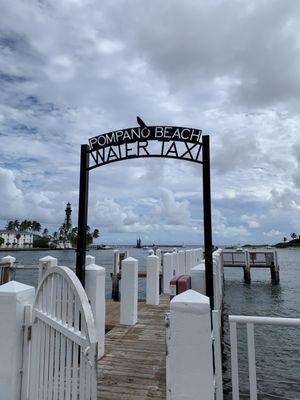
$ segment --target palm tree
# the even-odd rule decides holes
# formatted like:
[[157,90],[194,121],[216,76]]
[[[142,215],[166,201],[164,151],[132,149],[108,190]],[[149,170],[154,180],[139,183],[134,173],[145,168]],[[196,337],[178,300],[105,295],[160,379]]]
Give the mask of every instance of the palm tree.
[[297,238],[297,234],[295,233],[291,233],[291,235],[290,235],[292,239],[296,239]]
[[20,231],[25,231],[27,227],[26,223],[28,222],[25,220],[21,222],[20,225]]
[[40,223],[36,221],[32,221],[32,230],[35,232],[39,232],[41,229],[41,225]]
[[25,231],[29,229],[31,226],[31,221],[25,220],[21,222],[20,225],[20,229],[21,231]]
[[99,234],[99,229],[94,229],[93,234],[92,232],[92,237],[95,239],[99,237],[100,233]]
[[14,230],[14,221],[8,221],[6,228],[8,230]]
[[286,242],[287,240],[286,236],[285,238],[284,236],[283,241]]
[[16,219],[13,223],[14,225],[14,229],[17,230],[18,230],[20,226],[20,222],[17,220]]

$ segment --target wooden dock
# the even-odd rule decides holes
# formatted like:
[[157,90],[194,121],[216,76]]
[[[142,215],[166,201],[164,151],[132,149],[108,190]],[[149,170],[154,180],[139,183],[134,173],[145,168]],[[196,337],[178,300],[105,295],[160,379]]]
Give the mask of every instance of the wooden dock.
[[165,314],[169,309],[169,296],[164,295],[160,297],[160,306],[151,306],[147,305],[143,302],[138,304],[138,323],[133,326],[127,326],[118,324],[119,318],[119,303],[115,302],[107,302],[107,308],[106,313],[107,317],[106,324],[107,328],[113,328],[106,333],[105,350],[105,355],[98,363],[97,398],[103,400],[143,400],[145,399],[162,400],[166,399],[165,367],[166,361],[165,336]]

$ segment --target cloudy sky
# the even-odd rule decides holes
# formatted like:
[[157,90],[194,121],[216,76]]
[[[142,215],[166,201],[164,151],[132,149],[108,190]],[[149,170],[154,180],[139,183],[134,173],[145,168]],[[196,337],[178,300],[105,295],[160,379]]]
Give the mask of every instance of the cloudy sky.
[[[3,227],[8,219],[36,219],[53,231],[63,222],[65,202],[70,201],[73,207],[73,223],[77,218],[80,144],[98,134],[121,128],[136,126],[136,116],[140,115],[148,125],[176,125],[198,128],[211,135],[213,222],[214,243],[275,242],[294,232],[300,233],[300,56],[300,2],[281,0],[205,0],[117,0],[61,0],[56,2],[43,0],[1,0],[0,27],[0,138],[0,222]],[[113,164],[91,171],[89,224],[101,230],[101,242],[133,243],[139,235],[145,242],[202,243],[203,234],[201,165],[179,161],[159,159],[142,159]]]

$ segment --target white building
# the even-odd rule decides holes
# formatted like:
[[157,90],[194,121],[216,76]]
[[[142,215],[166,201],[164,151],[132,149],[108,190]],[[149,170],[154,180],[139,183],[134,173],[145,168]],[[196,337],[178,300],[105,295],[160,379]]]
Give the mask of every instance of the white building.
[[61,249],[72,249],[72,245],[71,242],[67,241],[59,241],[56,246],[56,248]]
[[0,245],[0,248],[32,248],[33,246],[33,234],[30,232],[24,231],[4,230],[0,230],[0,237],[4,238],[4,243]]

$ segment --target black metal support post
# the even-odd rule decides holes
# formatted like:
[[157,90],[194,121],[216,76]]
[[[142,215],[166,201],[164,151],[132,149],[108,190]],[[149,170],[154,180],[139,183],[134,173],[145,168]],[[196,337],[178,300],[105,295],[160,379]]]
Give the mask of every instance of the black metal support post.
[[205,262],[206,286],[206,294],[210,299],[210,304],[212,311],[214,308],[214,298],[213,275],[213,270],[212,247],[212,233],[211,210],[211,194],[210,171],[210,143],[208,135],[202,135],[203,145],[203,149],[202,147],[203,155],[203,201],[204,223],[204,240]]
[[86,230],[87,226],[88,206],[89,173],[88,169],[89,165],[89,152],[88,154],[89,146],[87,145],[81,145],[80,177],[79,197],[78,214],[78,232],[77,243],[76,266],[76,274],[84,287],[85,283],[85,269],[86,247]]

